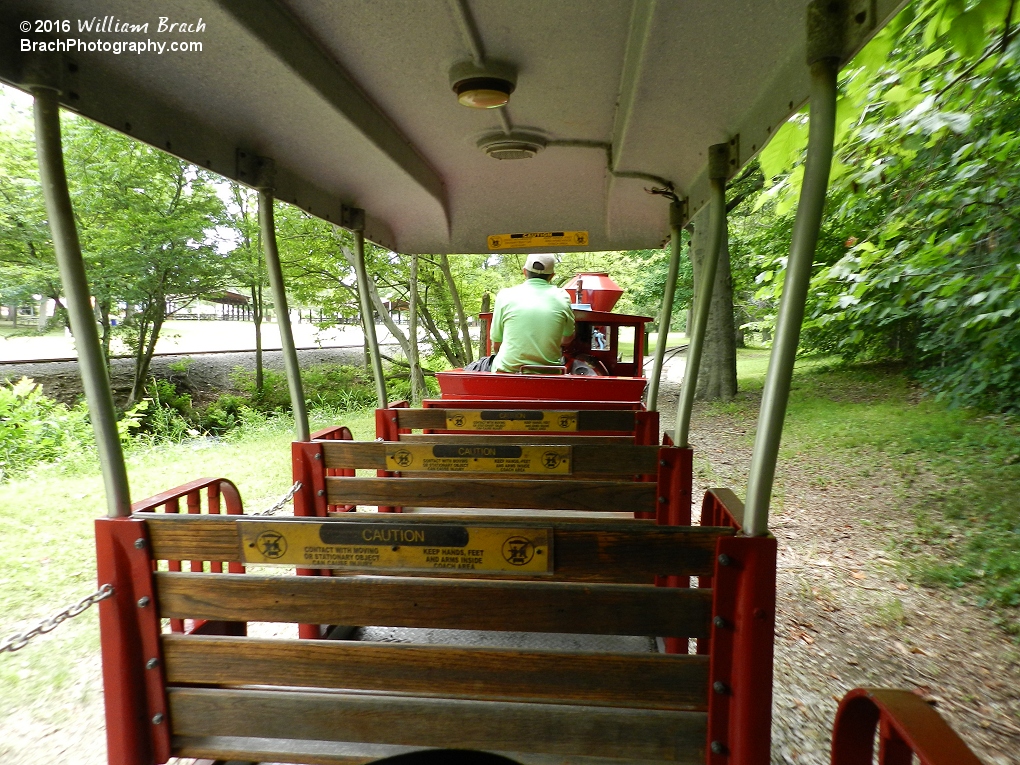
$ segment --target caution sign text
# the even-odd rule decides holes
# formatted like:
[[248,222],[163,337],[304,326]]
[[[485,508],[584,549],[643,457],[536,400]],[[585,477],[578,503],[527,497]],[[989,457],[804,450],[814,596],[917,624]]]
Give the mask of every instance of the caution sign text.
[[574,411],[491,410],[472,411],[468,410],[447,410],[446,421],[446,429],[457,431],[528,432],[576,432],[578,427],[578,413]]
[[439,524],[334,522],[268,522],[238,523],[243,562],[251,564],[275,564],[314,568],[347,569],[402,569],[419,571],[442,570],[531,575],[551,574],[553,570],[551,529],[527,529]]
[[533,446],[469,444],[426,444],[396,443],[386,446],[385,458],[388,470],[406,472],[429,471],[534,474],[571,474],[571,446]]
[[554,232],[536,232],[526,233],[496,234],[487,236],[488,249],[492,251],[496,250],[538,247],[587,247],[589,239],[587,231],[558,231]]

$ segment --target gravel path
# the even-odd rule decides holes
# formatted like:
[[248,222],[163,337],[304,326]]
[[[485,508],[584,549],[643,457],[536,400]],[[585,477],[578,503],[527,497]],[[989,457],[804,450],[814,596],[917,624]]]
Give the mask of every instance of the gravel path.
[[[937,492],[939,477],[931,475],[916,477],[912,489],[891,468],[867,469],[832,454],[811,453],[779,461],[770,529],[779,541],[778,599],[775,652],[772,762],[776,765],[828,765],[831,730],[838,699],[854,687],[893,687],[913,690],[934,705],[987,765],[1008,765],[1020,761],[1020,651],[993,622],[990,613],[947,591],[927,589],[908,581],[894,553],[889,552],[891,539],[912,534],[913,522],[905,497],[917,496],[919,480]],[[694,501],[710,486],[727,486],[744,497],[756,421],[696,404],[691,430],[695,456]],[[678,386],[665,385],[660,400],[664,430],[672,431]]]

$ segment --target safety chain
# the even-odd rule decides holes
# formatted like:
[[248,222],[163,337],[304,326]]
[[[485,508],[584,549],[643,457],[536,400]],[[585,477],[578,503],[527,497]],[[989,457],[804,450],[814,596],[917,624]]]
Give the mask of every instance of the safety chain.
[[256,516],[272,516],[278,512],[293,499],[294,495],[300,490],[302,486],[301,482],[295,482],[285,495],[272,506],[267,509],[251,515]]
[[49,633],[65,620],[78,616],[94,604],[114,595],[114,587],[108,583],[103,585],[95,592],[87,596],[75,604],[66,608],[23,633],[17,633],[0,642],[0,653],[17,651],[26,646],[29,641],[41,634]]

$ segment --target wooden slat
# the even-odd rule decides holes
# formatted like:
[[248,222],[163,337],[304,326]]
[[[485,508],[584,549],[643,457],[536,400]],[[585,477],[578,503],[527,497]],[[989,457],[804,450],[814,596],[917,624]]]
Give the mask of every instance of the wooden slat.
[[269,576],[160,572],[155,574],[161,617],[170,618],[358,625],[645,636],[708,637],[712,590],[660,588],[649,585],[628,585],[384,576],[325,577]]
[[[655,446],[613,445],[599,445],[582,443],[571,445],[573,472],[609,475],[653,474],[657,473],[659,448]],[[325,468],[387,469],[386,456],[387,442],[327,441],[322,443]],[[470,442],[465,439],[453,439],[464,444],[497,444],[492,439],[482,438]],[[425,445],[438,445],[445,442],[431,440],[418,443]],[[549,476],[555,478],[571,478],[571,476]]]
[[[250,738],[206,736],[202,737],[172,736],[173,754],[179,757],[204,758],[216,761],[244,761],[298,763],[302,765],[366,765],[384,758],[421,751],[420,747],[341,742],[313,741],[299,741],[291,739]],[[665,765],[664,761],[628,758],[624,761],[600,757],[561,756],[531,753],[501,751],[494,752],[522,765],[624,765]]]
[[[346,523],[441,523],[464,522],[487,526],[552,528],[554,532],[555,578],[566,581],[649,582],[654,575],[704,576],[712,573],[717,538],[734,534],[732,528],[656,526],[649,521],[611,519],[594,521],[590,518],[529,520],[521,518],[472,517],[467,515],[373,514],[351,513],[334,520]],[[248,522],[266,523],[265,519],[242,518],[235,516],[178,516],[153,513],[135,516],[146,519],[155,558],[162,560],[189,559],[193,558],[214,561],[240,561],[238,524]],[[272,523],[333,522],[334,519],[278,519]]]
[[[240,761],[244,762],[295,763],[301,765],[366,765],[381,759],[417,751],[416,747],[410,747],[318,741],[303,741],[279,738],[211,736],[186,736],[172,735],[172,754],[179,758],[193,758],[204,761],[195,765],[209,765],[209,761],[215,763]],[[548,765],[563,765],[562,760]],[[603,761],[591,765],[606,765]]]
[[634,436],[601,436],[573,435],[558,433],[551,433],[538,435],[525,433],[512,435],[500,434],[489,434],[481,435],[469,433],[462,435],[451,433],[439,433],[435,434],[399,434],[399,442],[422,442],[484,444],[482,443],[511,444],[573,445],[580,443],[598,445],[621,444],[634,444]]
[[704,712],[707,708],[708,656],[691,655],[573,653],[554,651],[514,651],[498,649],[310,640],[295,641],[267,640],[233,637],[200,637],[168,634],[162,637],[167,682],[176,683],[235,686],[252,685],[310,687],[523,701],[555,701],[625,707],[679,709]]
[[284,691],[171,688],[168,693],[173,732],[178,736],[234,736],[354,742],[452,748],[536,752],[551,754],[662,760],[681,763],[703,763],[708,715],[695,712],[623,709],[562,705]]
[[[635,427],[635,412],[628,410],[579,410],[578,415],[578,432],[593,431],[611,431],[632,432]],[[466,410],[432,408],[423,409],[400,408],[392,410],[398,418],[398,427],[408,429],[445,429],[447,413]],[[477,410],[488,410],[505,411],[507,407],[487,407],[480,405]],[[542,410],[540,406],[528,407],[522,404],[518,409],[528,409],[534,411],[554,411],[552,410]]]
[[647,482],[574,481],[463,479],[443,479],[408,477],[398,478],[360,478],[326,477],[327,503],[337,505],[414,506],[460,508],[503,508],[602,511],[653,512],[656,506],[656,483]]

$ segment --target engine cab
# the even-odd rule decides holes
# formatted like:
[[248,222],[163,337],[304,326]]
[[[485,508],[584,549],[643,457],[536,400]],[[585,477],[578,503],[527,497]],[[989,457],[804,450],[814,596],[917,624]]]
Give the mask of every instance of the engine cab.
[[[645,325],[653,319],[649,317],[616,313],[612,310],[625,291],[604,272],[582,272],[574,276],[564,287],[571,298],[576,327],[575,337],[565,349],[563,367],[533,368],[519,375],[465,371],[460,369],[437,373],[443,399],[512,399],[639,402],[646,386],[643,368],[645,349]],[[479,314],[487,356],[493,353],[489,330],[492,312]]]

